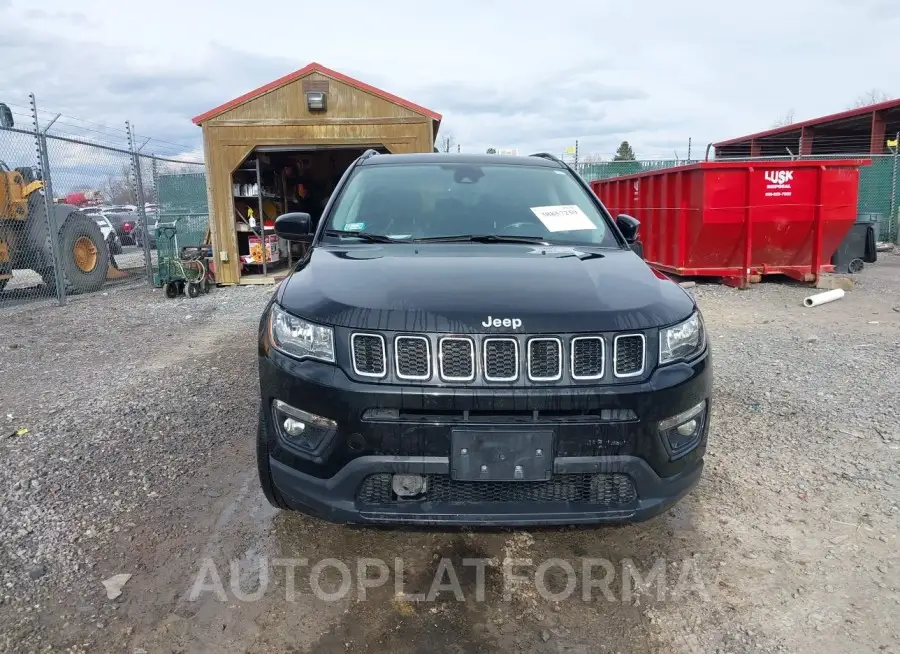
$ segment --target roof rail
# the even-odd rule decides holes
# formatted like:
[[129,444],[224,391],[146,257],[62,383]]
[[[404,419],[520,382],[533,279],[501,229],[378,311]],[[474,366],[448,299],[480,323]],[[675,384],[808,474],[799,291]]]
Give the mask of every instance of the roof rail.
[[377,150],[371,148],[368,149],[359,157],[357,161],[361,163],[361,162],[366,160],[371,157],[380,154]]
[[528,155],[530,157],[539,157],[548,161],[554,161],[564,168],[568,168],[570,170],[574,173],[575,169],[564,161],[555,155],[548,152],[536,152],[536,153]]
[[557,163],[564,167],[568,167],[566,163],[556,156],[549,153],[543,152],[530,154],[529,156],[541,158],[556,162]]

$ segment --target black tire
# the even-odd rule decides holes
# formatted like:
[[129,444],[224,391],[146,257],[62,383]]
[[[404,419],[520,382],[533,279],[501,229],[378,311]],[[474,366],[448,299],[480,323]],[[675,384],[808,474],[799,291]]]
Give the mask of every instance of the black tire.
[[117,255],[122,253],[122,247],[121,243],[116,241],[113,237],[107,240],[110,253],[113,255]]
[[0,292],[3,292],[9,280],[8,278],[2,278],[4,279],[0,279]]
[[259,479],[264,494],[267,500],[273,507],[286,510],[291,509],[276,488],[272,479],[271,470],[269,462],[269,454],[267,428],[267,417],[261,406],[259,413],[258,422],[257,445],[256,449]]
[[[99,290],[105,283],[110,259],[110,253],[100,228],[91,218],[79,213],[72,213],[67,217],[59,232],[58,249],[63,275],[63,282],[66,293],[86,293]],[[94,248],[93,267],[86,271],[76,263],[76,243],[83,244],[86,238]]]
[[211,288],[211,284],[208,278],[204,278],[204,279],[201,284],[201,289],[204,294],[208,294],[210,292]]
[[187,288],[188,296],[192,299],[199,297],[201,293],[201,288],[199,283],[193,282],[189,283]]
[[166,297],[170,299],[174,299],[178,296],[179,292],[177,284],[174,282],[169,282],[165,284],[165,291]]

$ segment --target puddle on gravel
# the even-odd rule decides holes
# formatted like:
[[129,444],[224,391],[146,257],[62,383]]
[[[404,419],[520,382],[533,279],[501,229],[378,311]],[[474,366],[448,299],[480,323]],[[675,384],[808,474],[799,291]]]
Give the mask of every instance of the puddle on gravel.
[[[527,531],[433,530],[350,527],[330,524],[298,514],[285,513],[276,517],[274,534],[281,557],[306,557],[310,563],[331,557],[347,564],[355,584],[332,614],[333,621],[311,647],[312,652],[392,651],[398,654],[515,651],[538,652],[656,651],[649,610],[677,612],[670,597],[658,602],[655,585],[647,591],[637,589],[623,595],[624,567],[631,565],[629,583],[647,581],[659,559],[663,559],[665,584],[674,584],[680,564],[700,545],[689,507],[637,526],[539,529]],[[387,582],[365,592],[365,599],[358,598],[356,561],[362,556],[383,560],[389,568]],[[609,596],[594,587],[605,571],[596,564],[584,575],[584,559],[603,559],[613,568]],[[342,573],[332,568],[319,577],[324,592],[338,591]],[[503,559],[530,559],[532,564],[510,570],[522,580],[507,579]],[[308,567],[295,578],[297,592],[312,596]],[[427,595],[435,580],[445,588],[430,600],[410,596]],[[457,578],[461,599],[453,591],[450,568]],[[471,560],[487,560],[479,581],[478,568]],[[313,605],[325,608],[329,603],[312,597]],[[584,595],[584,579],[595,583]],[[575,579],[559,562],[571,564]],[[395,558],[403,562],[398,570]]]

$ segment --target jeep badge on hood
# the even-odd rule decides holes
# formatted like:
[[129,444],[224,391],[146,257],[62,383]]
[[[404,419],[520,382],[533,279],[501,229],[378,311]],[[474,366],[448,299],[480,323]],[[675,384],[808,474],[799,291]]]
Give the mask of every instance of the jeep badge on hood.
[[492,316],[488,316],[487,320],[481,323],[483,327],[512,327],[512,329],[519,329],[522,325],[522,320],[517,318],[492,318]]

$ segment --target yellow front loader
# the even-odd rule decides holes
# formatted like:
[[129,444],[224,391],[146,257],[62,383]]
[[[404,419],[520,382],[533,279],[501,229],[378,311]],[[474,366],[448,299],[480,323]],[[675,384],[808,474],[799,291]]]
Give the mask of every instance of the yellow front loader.
[[[0,160],[0,291],[4,290],[15,269],[31,269],[38,273],[49,287],[56,288],[52,247],[56,252],[65,293],[83,293],[98,290],[106,280],[127,276],[126,272],[119,270],[97,223],[74,206],[50,203],[49,230],[42,182],[30,167],[11,169]],[[3,126],[11,127],[11,117]]]

